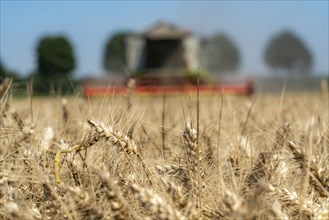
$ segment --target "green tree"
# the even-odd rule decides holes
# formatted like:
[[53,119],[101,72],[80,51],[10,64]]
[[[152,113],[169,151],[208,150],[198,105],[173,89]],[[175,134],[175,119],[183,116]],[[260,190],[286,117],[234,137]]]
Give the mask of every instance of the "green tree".
[[69,41],[63,36],[55,36],[53,37],[45,37],[41,39],[38,45],[37,50],[37,55],[38,57],[37,61],[38,67],[38,72],[43,75],[49,77],[53,78],[60,77],[64,75],[69,74],[74,70],[75,66],[75,60],[73,50],[71,45]]
[[125,66],[126,66],[126,56],[125,37],[130,34],[132,33],[128,32],[119,32],[114,34],[110,37],[106,43],[104,53],[103,61],[103,65],[105,69],[111,72],[121,72],[123,71]]
[[218,34],[202,42],[203,54],[205,57],[205,64],[208,71],[214,72],[235,71],[239,66],[240,62],[240,58],[238,49],[230,38],[230,37],[224,34]]
[[2,63],[0,59],[0,82],[5,78],[7,74],[5,68]]
[[4,78],[9,77],[7,78],[12,78],[14,80],[20,80],[21,78],[18,73],[14,72],[15,71],[8,70],[2,62],[0,59],[0,83]]
[[48,36],[42,38],[39,42],[37,48],[37,73],[33,76],[35,81],[36,89],[37,90],[49,91],[49,88],[54,91],[57,90],[70,87],[67,77],[74,70],[76,65],[75,60],[73,49],[70,43],[66,37],[62,36]]
[[312,57],[309,51],[303,43],[299,40],[297,36],[290,32],[285,32],[273,37],[266,48],[265,53],[265,60],[268,66],[276,70],[287,70],[291,72],[293,71],[304,72],[312,67]]

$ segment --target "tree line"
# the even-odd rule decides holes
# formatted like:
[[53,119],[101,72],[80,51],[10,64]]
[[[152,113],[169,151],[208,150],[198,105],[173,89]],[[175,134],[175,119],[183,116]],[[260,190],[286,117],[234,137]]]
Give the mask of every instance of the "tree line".
[[[49,94],[49,92],[67,92],[72,91],[72,81],[68,80],[76,67],[76,60],[73,47],[70,41],[64,36],[45,36],[39,40],[36,50],[36,70],[30,74],[28,79],[33,79],[36,92],[43,92]],[[308,73],[312,66],[313,62],[312,56],[309,50],[306,46],[296,35],[291,32],[285,31],[271,38],[264,51],[263,57],[265,62],[273,72],[296,73]],[[212,72],[234,72],[239,66],[241,62],[241,56],[238,48],[228,35],[220,33],[213,36],[205,38],[201,40],[202,55],[210,57],[207,61],[207,71]],[[125,47],[124,38],[131,33],[127,32],[116,33],[109,37],[105,45],[103,55],[103,67],[110,72],[116,72],[126,65]],[[19,75],[8,70],[0,60],[0,80],[6,77],[10,77],[16,79],[20,79]]]

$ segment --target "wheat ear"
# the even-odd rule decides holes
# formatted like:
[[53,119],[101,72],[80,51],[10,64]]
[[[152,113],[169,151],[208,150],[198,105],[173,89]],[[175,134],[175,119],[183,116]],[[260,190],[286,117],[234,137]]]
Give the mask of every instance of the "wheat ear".
[[85,190],[84,192],[81,188],[77,187],[69,187],[68,190],[71,193],[77,209],[80,214],[81,212],[82,218],[83,219],[91,219],[98,220],[103,219],[104,216],[101,210],[98,209],[93,200]]
[[112,211],[114,212],[113,217],[114,220],[123,220],[130,219],[129,213],[128,210],[129,210],[125,204],[120,190],[111,178],[109,173],[107,172],[100,175],[100,176],[102,183],[102,188],[103,186],[106,190],[106,194],[107,198],[110,203]]
[[15,203],[11,202],[6,205],[7,211],[10,217],[10,219],[15,219],[13,220],[18,219],[16,220],[24,219],[28,220],[33,219],[32,217],[27,215],[26,212],[25,212],[19,208],[19,206]]
[[328,219],[329,213],[329,198],[327,198],[324,202],[324,203],[315,214],[314,220],[315,219],[320,220],[324,220]]
[[198,182],[200,181],[195,181],[193,180],[197,179],[197,175],[199,172],[201,180],[203,180],[205,175],[204,169],[202,163],[202,153],[200,147],[198,147],[197,138],[197,131],[191,127],[191,126],[188,122],[182,135],[184,144],[187,154],[188,167],[190,171],[190,175],[191,181],[196,183],[196,188],[198,188]]
[[[311,186],[313,186],[316,191],[318,191],[321,196],[329,197],[329,178],[324,177],[326,176],[321,175],[322,172],[318,168],[314,162],[315,161],[311,161],[309,169],[310,176],[311,178],[310,182]],[[296,161],[299,162],[302,168],[306,167],[308,164],[308,158],[303,151],[296,146],[293,142],[289,141],[288,143],[288,147],[293,154]]]
[[167,202],[160,196],[151,190],[150,189],[146,189],[137,185],[138,184],[132,184],[131,186],[131,190],[133,191],[135,195],[142,204],[142,206],[156,216],[156,219],[163,220],[169,220],[186,219],[181,213]]
[[137,146],[133,140],[132,140],[127,136],[118,131],[114,131],[113,127],[107,126],[101,122],[91,121],[93,120],[87,120],[89,124],[99,135],[101,137],[110,142],[114,145],[116,146],[126,154],[127,158],[131,164],[131,161],[129,157],[131,155],[136,155],[138,159],[142,162],[142,165],[146,172],[153,186],[155,183],[154,176],[152,172],[146,162],[142,157],[138,150]]
[[288,216],[282,211],[281,205],[279,201],[277,199],[272,205],[270,210],[272,214],[273,214],[275,218],[285,220],[289,220]]

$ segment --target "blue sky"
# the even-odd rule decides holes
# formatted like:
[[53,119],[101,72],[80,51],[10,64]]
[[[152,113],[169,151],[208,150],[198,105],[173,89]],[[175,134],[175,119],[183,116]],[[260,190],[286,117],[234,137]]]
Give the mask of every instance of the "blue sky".
[[314,60],[312,71],[318,74],[329,74],[329,6],[328,1],[63,1],[18,1],[0,0],[0,58],[7,68],[26,75],[35,69],[35,50],[38,41],[42,36],[64,34],[72,43],[77,61],[77,68],[73,74],[77,77],[93,74],[103,74],[102,60],[104,45],[108,38],[115,32],[121,30],[130,30],[140,32],[151,25],[160,20],[168,21],[191,30],[198,36],[210,36],[216,33],[224,33],[230,36],[239,49],[242,60],[239,71],[244,74],[265,74],[270,72],[263,60],[264,50],[271,37],[285,30],[289,30],[295,33],[306,45],[312,53]]

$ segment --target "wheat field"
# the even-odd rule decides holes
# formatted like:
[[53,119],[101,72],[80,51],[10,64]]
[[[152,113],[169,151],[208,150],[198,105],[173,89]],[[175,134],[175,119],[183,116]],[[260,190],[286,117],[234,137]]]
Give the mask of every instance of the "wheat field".
[[329,126],[328,93],[255,95],[250,97],[221,95],[186,94],[179,96],[139,97],[131,93],[127,96],[86,99],[78,97],[28,98],[14,98],[4,86],[0,90],[1,95],[0,136],[0,219],[171,219],[175,220],[212,219],[329,219]]

